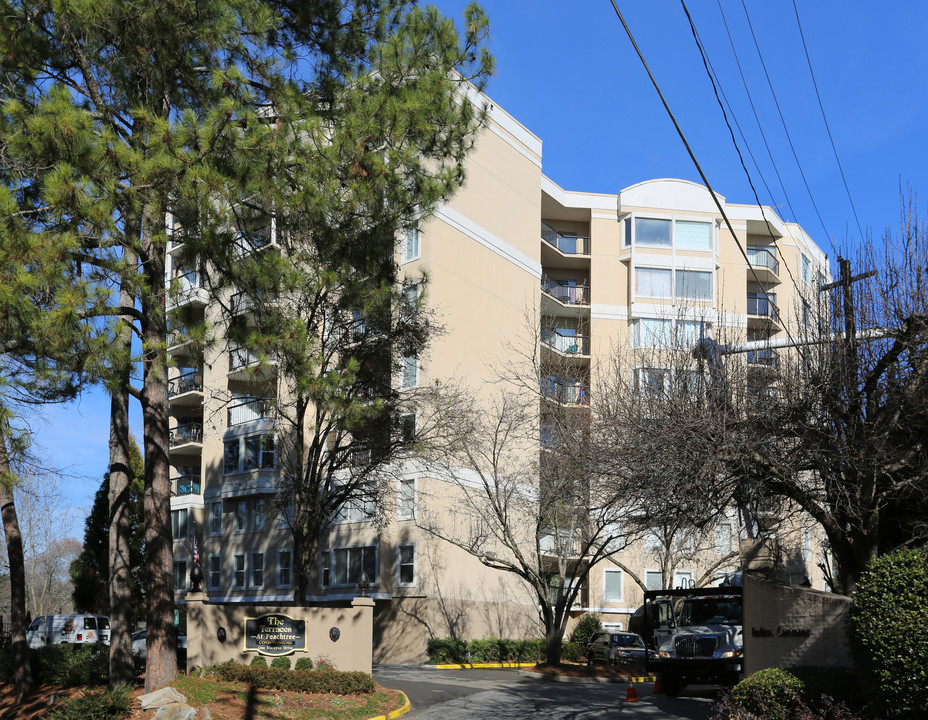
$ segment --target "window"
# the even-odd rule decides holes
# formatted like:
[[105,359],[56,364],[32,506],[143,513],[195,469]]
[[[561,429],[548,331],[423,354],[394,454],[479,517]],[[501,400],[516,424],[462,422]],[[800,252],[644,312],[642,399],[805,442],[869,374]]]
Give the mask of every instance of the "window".
[[253,532],[263,532],[266,527],[266,500],[262,498],[256,500],[254,505],[253,520]]
[[414,586],[416,582],[415,551],[415,545],[408,544],[397,546],[397,581],[399,586]]
[[811,533],[809,529],[803,529],[802,540],[802,554],[804,562],[809,562],[812,560],[811,537]]
[[221,579],[221,555],[210,555],[208,559],[208,586],[212,589],[217,589],[220,587]]
[[278,551],[278,566],[277,587],[290,587],[292,584],[292,551],[288,549]]
[[172,538],[174,542],[186,540],[188,537],[188,509],[179,509],[171,512]]
[[710,223],[690,221],[677,220],[674,227],[675,235],[675,247],[679,249],[692,250],[712,250],[712,227]]
[[400,480],[397,497],[397,520],[411,520],[415,518],[415,480],[411,479]]
[[663,548],[663,542],[657,532],[651,530],[646,533],[644,540],[645,551],[649,553],[653,553],[661,551]]
[[678,341],[685,349],[691,349],[696,346],[698,342],[706,336],[707,324],[701,321],[677,321],[676,326],[676,330]]
[[604,569],[603,592],[603,602],[621,602],[623,599],[623,575],[621,570],[615,569]]
[[264,552],[253,552],[251,555],[251,581],[250,586],[254,588],[263,588],[264,584]]
[[177,592],[184,592],[187,588],[187,561],[175,561],[173,564],[173,578],[174,590]]
[[671,337],[672,324],[670,319],[660,319],[642,318],[633,321],[633,342],[635,348],[662,348],[671,346]]
[[414,312],[416,310],[420,293],[420,284],[408,284],[403,286],[402,297],[404,302],[410,310]]
[[320,551],[320,584],[323,588],[327,587],[331,584],[330,567],[330,552],[326,550]]
[[403,262],[408,262],[419,258],[420,254],[420,230],[417,224],[406,229],[403,247]]
[[689,588],[694,587],[693,579],[693,575],[691,571],[681,571],[679,570],[674,572],[673,588]]
[[716,526],[715,533],[715,544],[716,554],[721,555],[726,555],[732,552],[732,526],[728,523],[721,523]]
[[404,444],[410,444],[415,442],[416,436],[416,413],[407,413],[399,416],[399,426],[400,438]]
[[273,435],[254,435],[227,440],[224,445],[223,473],[227,474],[253,470],[272,469],[276,466],[275,443]]
[[623,531],[623,525],[619,522],[612,522],[604,524],[602,531],[602,537],[604,541],[605,549],[609,552],[616,552],[624,548],[626,541]]
[[675,289],[677,298],[692,300],[712,300],[712,272],[685,270],[676,270],[675,275]]
[[672,225],[670,220],[646,218],[635,218],[635,244],[650,247],[665,247],[669,248],[671,245],[671,233]]
[[663,587],[662,571],[646,571],[645,576],[646,590],[661,590]]
[[234,557],[234,573],[233,588],[240,589],[245,587],[246,574],[245,563],[245,554],[236,554]]
[[243,500],[238,500],[236,504],[235,529],[235,533],[243,533],[247,531],[248,523],[248,514],[247,501]]
[[336,514],[335,521],[345,523],[366,522],[372,520],[376,514],[376,490],[374,485],[371,483],[358,486],[352,497],[343,504]]
[[633,370],[633,386],[636,392],[648,397],[660,397],[666,392],[670,378],[670,370],[663,368],[637,368]]
[[361,577],[362,572],[366,573],[369,580],[374,583],[377,578],[376,546],[365,546],[335,549],[330,551],[331,572],[331,585],[355,585]]
[[209,534],[212,536],[221,536],[222,530],[222,501],[210,503],[209,530]]
[[672,298],[671,283],[671,270],[667,269],[645,268],[635,268],[635,294],[639,296],[665,298]]
[[414,387],[418,384],[418,359],[417,355],[408,355],[403,357],[402,362],[400,381],[400,388],[404,389]]
[[807,284],[811,284],[812,280],[811,262],[809,258],[803,254],[801,256],[801,276],[803,281]]

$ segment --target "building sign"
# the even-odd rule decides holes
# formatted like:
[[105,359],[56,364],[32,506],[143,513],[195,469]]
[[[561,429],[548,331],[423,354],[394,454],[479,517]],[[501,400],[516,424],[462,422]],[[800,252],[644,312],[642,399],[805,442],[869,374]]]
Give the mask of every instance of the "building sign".
[[279,656],[287,655],[295,651],[306,651],[306,620],[292,618],[286,615],[278,613],[272,613],[253,618],[245,618],[244,651],[257,651],[260,655]]
[[811,631],[807,628],[788,628],[780,626],[775,629],[770,629],[763,626],[759,627],[752,627],[752,636],[769,638],[778,637],[792,637],[807,638],[811,636]]

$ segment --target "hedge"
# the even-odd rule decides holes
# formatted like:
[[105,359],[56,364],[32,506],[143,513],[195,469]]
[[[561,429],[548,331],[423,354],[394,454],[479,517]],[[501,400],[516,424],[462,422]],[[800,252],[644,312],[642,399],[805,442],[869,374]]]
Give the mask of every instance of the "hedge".
[[226,681],[239,681],[254,685],[259,688],[312,693],[319,693],[343,695],[372,693],[377,685],[370,675],[362,672],[330,670],[293,670],[257,665],[245,665],[229,661],[203,671],[217,675]]
[[[518,640],[493,638],[476,639],[466,642],[450,637],[444,638],[430,638],[427,643],[428,663],[433,664],[507,663],[532,663],[542,661],[545,657],[545,641],[541,639]],[[562,645],[561,660],[577,662],[585,654],[585,644],[565,641]]]

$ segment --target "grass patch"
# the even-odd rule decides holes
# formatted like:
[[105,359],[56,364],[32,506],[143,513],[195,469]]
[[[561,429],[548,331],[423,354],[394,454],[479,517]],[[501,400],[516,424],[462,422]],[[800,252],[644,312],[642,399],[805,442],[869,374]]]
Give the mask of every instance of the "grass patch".
[[178,691],[186,697],[191,705],[197,707],[216,702],[222,697],[235,693],[241,688],[241,683],[223,681],[216,678],[206,678],[190,676],[179,676],[172,684]]

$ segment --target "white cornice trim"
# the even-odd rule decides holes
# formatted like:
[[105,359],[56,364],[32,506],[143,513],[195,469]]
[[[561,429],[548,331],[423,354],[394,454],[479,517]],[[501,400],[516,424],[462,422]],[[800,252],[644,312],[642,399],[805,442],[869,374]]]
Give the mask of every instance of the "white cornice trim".
[[540,280],[542,274],[540,262],[529,256],[475,223],[459,212],[446,205],[436,210],[435,217],[511,263],[520,269]]
[[[550,196],[565,208],[576,208],[609,211],[616,214],[618,206],[616,194],[583,193],[564,190],[552,180],[543,174],[541,179],[542,191]],[[612,213],[608,218],[616,217]]]

